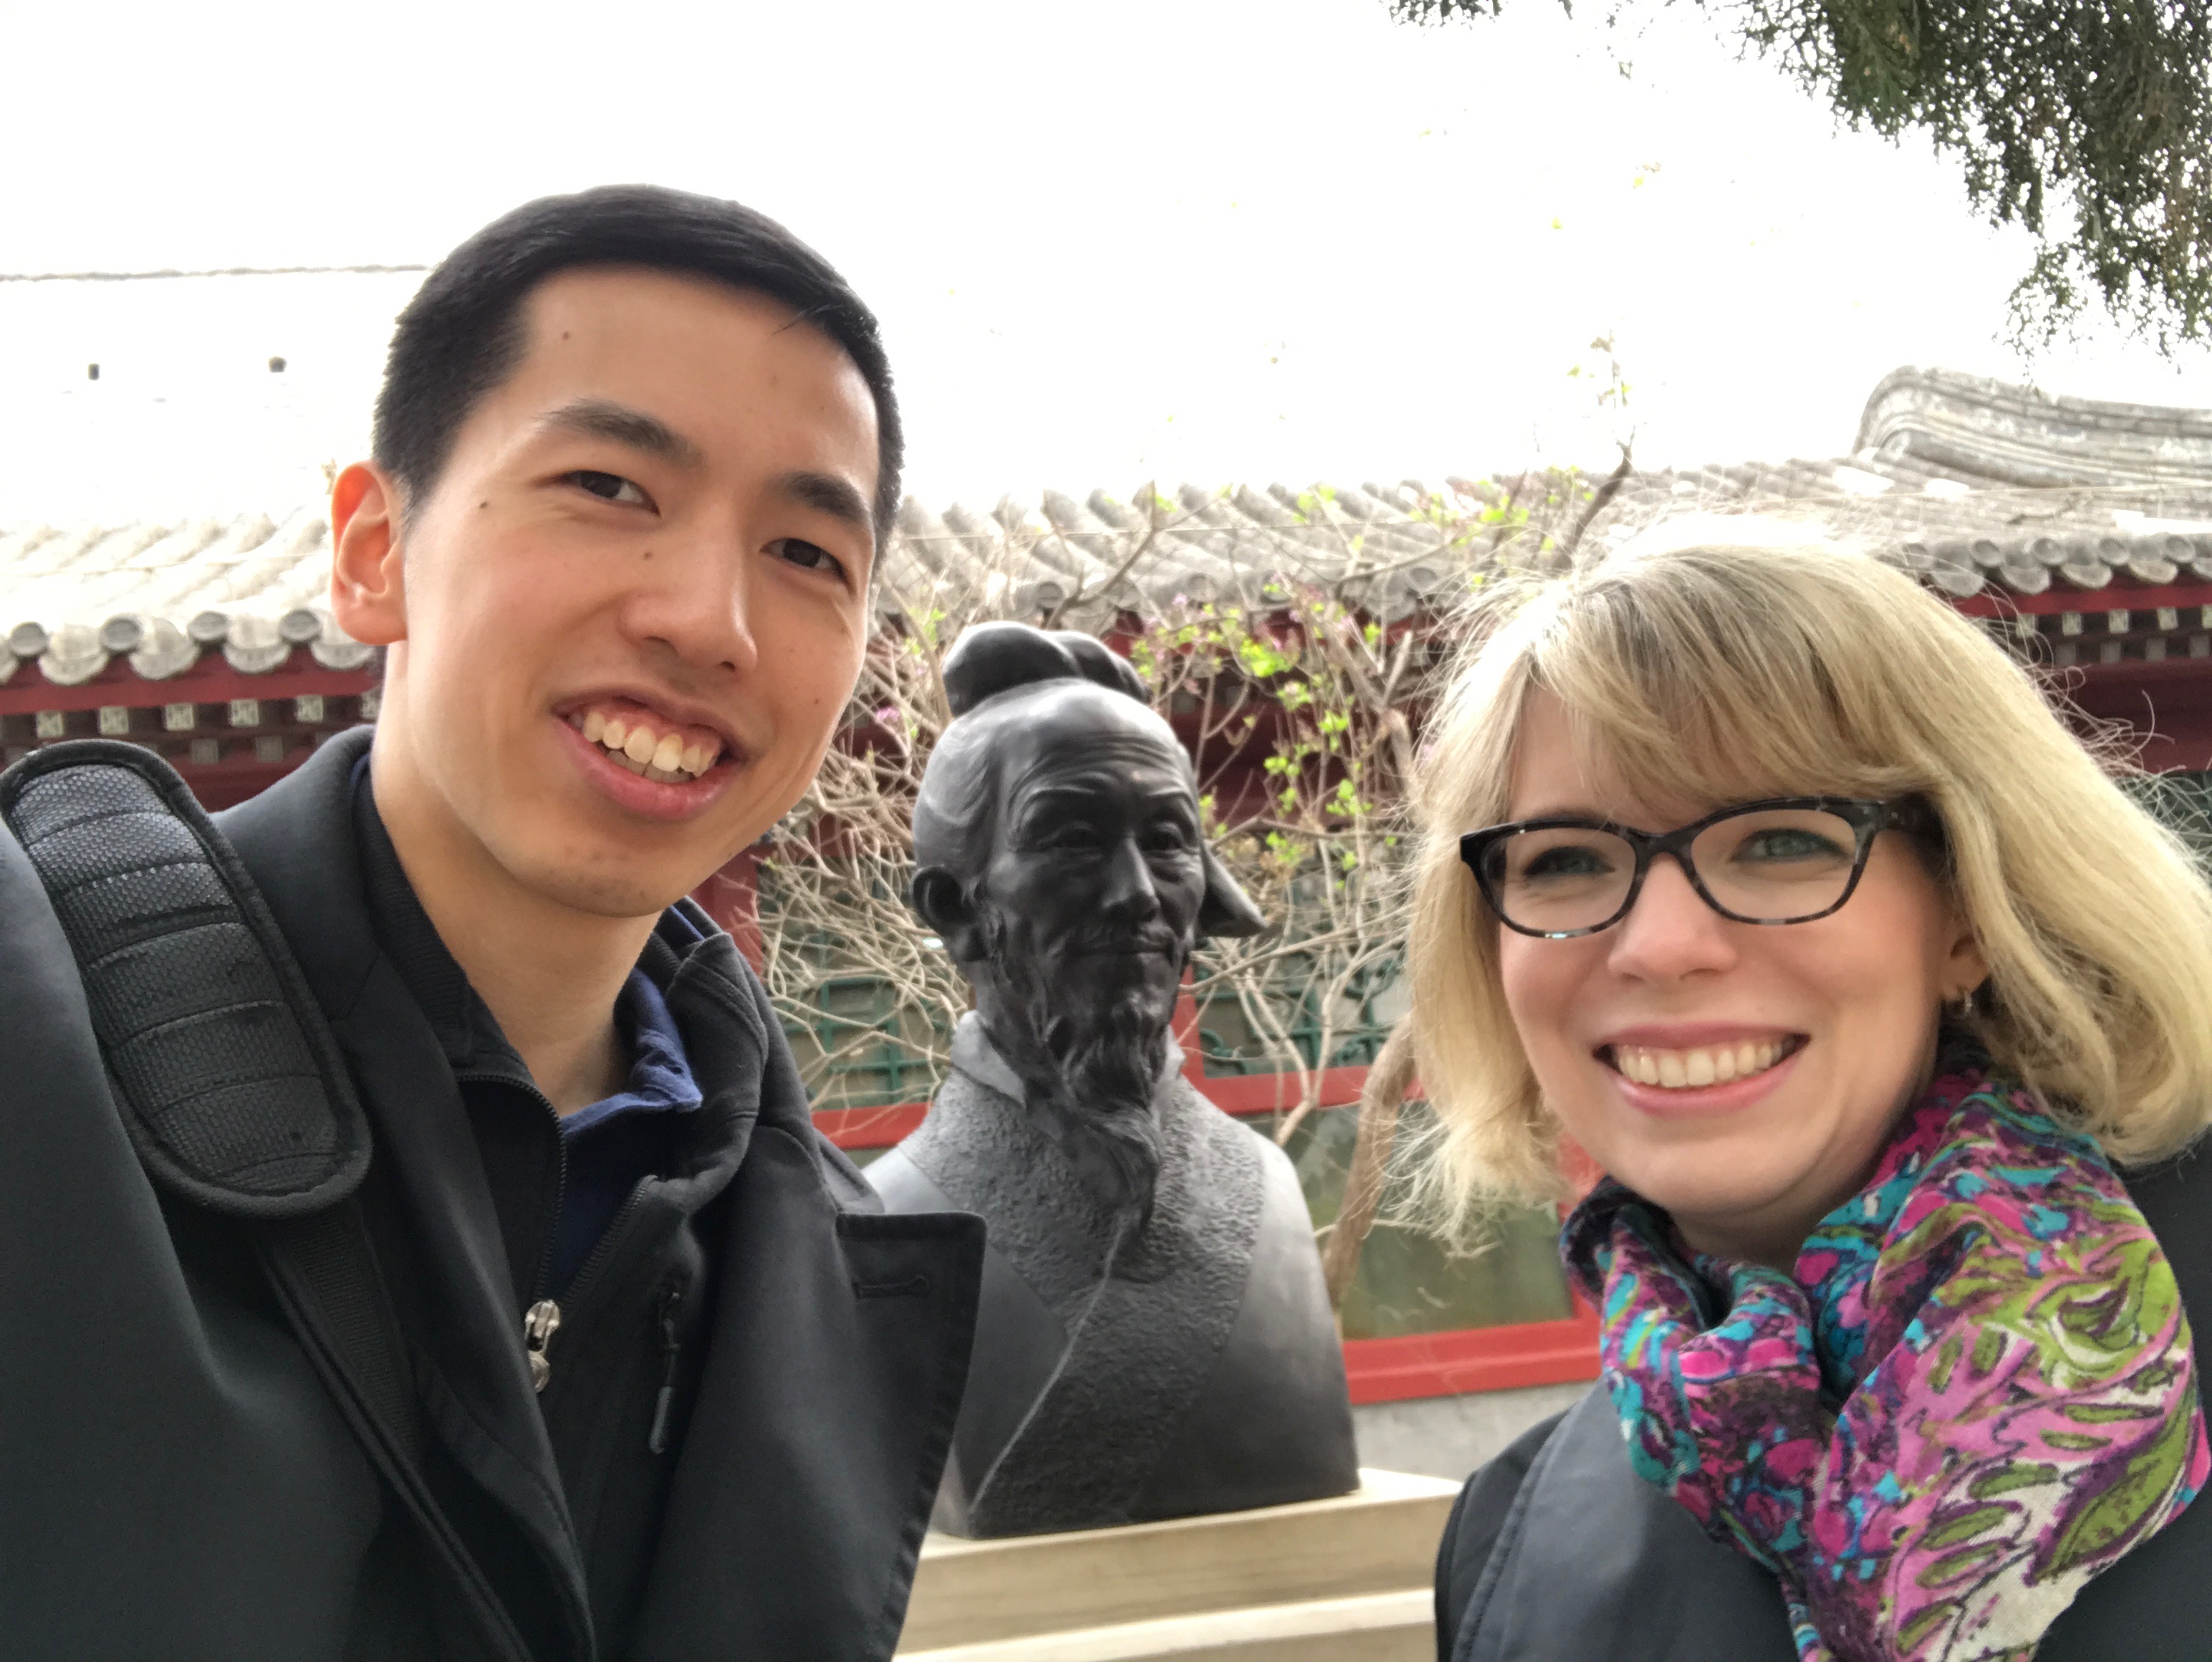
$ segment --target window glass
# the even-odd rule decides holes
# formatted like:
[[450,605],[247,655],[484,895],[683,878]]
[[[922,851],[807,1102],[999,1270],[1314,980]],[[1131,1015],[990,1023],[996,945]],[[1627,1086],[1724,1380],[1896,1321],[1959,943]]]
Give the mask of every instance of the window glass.
[[[1567,1318],[1572,1311],[1557,1253],[1558,1219],[1550,1208],[1517,1211],[1498,1219],[1486,1250],[1475,1254],[1454,1253],[1427,1232],[1393,1220],[1395,1204],[1405,1199],[1402,1177],[1388,1186],[1378,1220],[1363,1245],[1358,1272],[1340,1312],[1346,1339],[1378,1338]],[[1285,1148],[1295,1162],[1317,1231],[1334,1224],[1358,1132],[1356,1107],[1317,1110],[1295,1129]],[[1419,1140],[1427,1115],[1422,1105],[1409,1102],[1401,1123],[1401,1147]],[[1265,1134],[1269,1120],[1256,1116],[1245,1123]]]

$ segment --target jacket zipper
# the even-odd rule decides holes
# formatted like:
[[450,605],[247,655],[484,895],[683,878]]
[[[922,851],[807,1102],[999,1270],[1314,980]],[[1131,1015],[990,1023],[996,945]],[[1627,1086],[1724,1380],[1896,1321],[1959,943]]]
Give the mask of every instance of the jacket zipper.
[[664,1356],[664,1377],[657,1397],[653,1418],[647,1441],[648,1452],[656,1455],[665,1452],[668,1446],[668,1434],[680,1351],[677,1318],[684,1294],[684,1284],[681,1281],[672,1281],[664,1288],[658,1302],[657,1315]]
[[550,1378],[551,1364],[547,1351],[551,1338],[561,1324],[562,1317],[558,1304],[550,1300],[543,1300],[532,1305],[525,1315],[524,1328],[526,1349],[534,1391],[542,1393]]
[[[550,1378],[550,1342],[563,1319],[560,1306],[549,1294],[555,1241],[566,1199],[567,1146],[559,1113],[541,1091],[507,1075],[472,1071],[455,1075],[458,1082],[495,1082],[529,1089],[544,1108],[553,1127],[556,1154],[552,1227],[547,1231],[533,1274],[532,1287],[538,1296],[524,1312],[523,1336],[533,1389],[542,1395]],[[622,1225],[640,1202],[646,1182],[641,1178],[605,1228],[567,1288],[572,1307],[607,1257]],[[656,1408],[654,1436],[661,1436],[670,1386],[664,1385],[662,1403]],[[672,1348],[667,1367],[668,1379],[672,1382],[675,1361]],[[664,1317],[664,1344],[672,1329]]]
[[[523,1325],[525,1345],[534,1389],[542,1394],[550,1377],[551,1361],[547,1353],[551,1337],[563,1320],[560,1305],[550,1297],[538,1299],[526,1312]],[[580,1298],[605,1263],[619,1229],[641,1201],[645,1182],[641,1181],[608,1225],[584,1264],[580,1266],[567,1288],[571,1309],[578,1307]],[[550,1272],[550,1267],[540,1270],[541,1290]]]
[[550,1227],[545,1233],[531,1282],[535,1296],[525,1311],[521,1329],[533,1390],[542,1394],[550,1379],[551,1367],[547,1348],[562,1318],[559,1306],[548,1294],[554,1245],[566,1197],[567,1149],[560,1116],[548,1098],[531,1082],[504,1073],[471,1070],[455,1074],[457,1083],[495,1083],[526,1089],[539,1101],[553,1129],[556,1153],[555,1184]]

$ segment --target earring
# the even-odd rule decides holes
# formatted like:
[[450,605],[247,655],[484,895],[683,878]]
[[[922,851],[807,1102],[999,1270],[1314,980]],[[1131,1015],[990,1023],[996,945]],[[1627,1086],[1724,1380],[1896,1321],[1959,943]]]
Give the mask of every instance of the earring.
[[1955,1009],[1958,1019],[1962,1022],[1971,1021],[1975,1014],[1975,1000],[1973,989],[1970,987],[1961,991],[1956,1001]]

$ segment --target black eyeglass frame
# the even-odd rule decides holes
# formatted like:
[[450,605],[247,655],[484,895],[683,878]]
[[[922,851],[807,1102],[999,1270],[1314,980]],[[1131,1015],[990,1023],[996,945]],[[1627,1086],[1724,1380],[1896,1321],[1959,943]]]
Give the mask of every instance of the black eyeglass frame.
[[[1812,922],[1832,915],[1850,901],[1863,875],[1875,840],[1886,829],[1925,836],[1931,824],[1931,813],[1917,797],[1892,801],[1807,796],[1765,799],[1729,806],[1673,831],[1654,834],[1614,823],[1569,815],[1539,818],[1499,825],[1462,834],[1458,849],[1494,916],[1508,928],[1534,938],[1559,940],[1583,937],[1615,926],[1632,910],[1656,856],[1672,855],[1700,898],[1716,913],[1735,922],[1777,927]],[[1840,897],[1821,910],[1785,919],[1749,917],[1730,910],[1715,898],[1698,873],[1689,849],[1695,838],[1714,825],[1741,815],[1779,810],[1826,812],[1850,824],[1856,839],[1852,868]],[[1483,862],[1490,848],[1524,831],[1571,828],[1607,832],[1629,843],[1636,861],[1624,900],[1614,913],[1599,923],[1572,930],[1542,931],[1516,923],[1507,916]]]

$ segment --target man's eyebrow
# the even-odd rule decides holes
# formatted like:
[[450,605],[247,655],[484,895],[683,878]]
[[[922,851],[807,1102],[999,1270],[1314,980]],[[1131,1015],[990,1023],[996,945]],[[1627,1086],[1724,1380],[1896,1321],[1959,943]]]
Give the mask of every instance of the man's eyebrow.
[[586,399],[568,403],[546,416],[540,424],[546,428],[606,440],[686,469],[696,467],[705,460],[701,447],[651,414],[605,399]]
[[802,505],[829,514],[863,531],[874,532],[872,507],[850,481],[836,475],[804,469],[787,471],[770,481],[770,489]]

